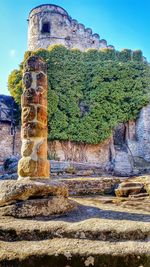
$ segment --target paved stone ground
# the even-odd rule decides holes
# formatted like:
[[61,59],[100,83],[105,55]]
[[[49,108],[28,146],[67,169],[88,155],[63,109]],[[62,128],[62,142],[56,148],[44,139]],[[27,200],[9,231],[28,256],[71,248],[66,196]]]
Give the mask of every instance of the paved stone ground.
[[112,197],[83,197],[73,198],[78,204],[78,208],[71,212],[65,215],[51,219],[47,218],[23,219],[18,219],[11,217],[0,217],[0,267],[18,266],[31,267],[29,266],[48,267],[78,267],[82,266],[109,267],[150,267],[150,213],[142,208],[138,210],[134,207],[122,207],[122,201],[116,203],[116,198]]

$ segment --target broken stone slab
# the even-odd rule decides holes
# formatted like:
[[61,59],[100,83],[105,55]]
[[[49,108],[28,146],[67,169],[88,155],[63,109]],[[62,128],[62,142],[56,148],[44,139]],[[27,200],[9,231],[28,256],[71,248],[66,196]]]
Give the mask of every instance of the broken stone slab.
[[4,206],[15,203],[15,202],[20,201],[24,201],[29,199],[32,198],[32,199],[37,198],[42,198],[52,196],[62,196],[65,198],[69,197],[68,196],[68,190],[67,186],[62,183],[56,181],[46,180],[38,180],[32,181],[28,179],[24,180],[19,180],[15,181],[11,180],[4,181],[0,181],[0,206]]
[[13,204],[1,207],[0,208],[0,214],[3,216],[12,216],[18,218],[23,218],[42,217],[57,216],[68,212],[74,208],[75,206],[74,202],[63,196],[51,196],[47,198],[45,198],[31,199],[23,201],[17,202]]
[[123,196],[128,197],[129,195],[133,195],[141,193],[145,193],[147,191],[144,188],[144,183],[140,182],[134,182],[130,181],[128,182],[129,181],[121,183],[117,189],[115,191],[116,196],[119,197],[125,197]]

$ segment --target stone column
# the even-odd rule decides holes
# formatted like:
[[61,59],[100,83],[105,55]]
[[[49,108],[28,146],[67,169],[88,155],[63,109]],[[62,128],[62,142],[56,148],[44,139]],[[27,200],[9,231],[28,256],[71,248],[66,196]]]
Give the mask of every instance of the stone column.
[[24,179],[28,178],[33,179],[50,179],[50,164],[47,158],[47,87],[47,66],[45,62],[40,58],[36,56],[32,56],[27,59],[24,65],[23,82],[24,91],[22,95],[21,101],[22,115],[22,121],[21,136],[22,142],[21,155],[22,157],[19,162],[18,167],[18,179]]
[[57,181],[52,181],[50,178],[50,169],[49,162],[47,159],[47,66],[38,56],[30,56],[24,65],[23,82],[24,90],[21,101],[22,109],[22,127],[21,132],[22,144],[21,153],[22,157],[18,164],[18,180],[5,181],[0,184],[0,214],[4,216],[13,216],[19,218],[34,218],[38,216],[53,216],[57,214],[62,214],[71,210],[74,208],[75,204],[68,199],[68,188],[63,184]]

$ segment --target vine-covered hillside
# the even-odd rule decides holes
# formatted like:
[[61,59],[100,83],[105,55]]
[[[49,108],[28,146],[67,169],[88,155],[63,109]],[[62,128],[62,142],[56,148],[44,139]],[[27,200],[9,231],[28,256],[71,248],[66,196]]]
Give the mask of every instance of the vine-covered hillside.
[[[150,89],[150,69],[149,65],[143,58],[141,51],[133,51],[126,49],[120,52],[110,49],[103,49],[99,51],[95,50],[90,50],[86,52],[82,52],[76,49],[69,50],[63,46],[55,45],[46,50],[42,49],[34,52],[26,52],[24,60],[32,54],[40,55],[48,64],[48,78],[49,82],[48,95],[48,116],[49,140],[68,140],[96,144],[101,142],[110,136],[113,128],[120,122],[125,122],[137,118],[139,112],[142,107],[147,104],[149,100],[148,93]],[[19,70],[14,70],[9,77],[8,85],[11,95],[15,98],[16,102],[20,103],[20,96],[22,92],[22,63]]]

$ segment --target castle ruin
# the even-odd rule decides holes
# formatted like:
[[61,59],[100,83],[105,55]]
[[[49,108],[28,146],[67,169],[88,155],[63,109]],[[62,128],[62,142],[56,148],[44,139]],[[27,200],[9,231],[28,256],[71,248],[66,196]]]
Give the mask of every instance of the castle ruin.
[[99,34],[91,32],[93,29],[87,28],[76,20],[71,18],[67,12],[61,7],[54,5],[49,4],[45,4],[36,7],[30,11],[28,20],[29,24],[28,29],[28,50],[32,51],[41,48],[48,48],[50,45],[59,44],[65,45],[68,48],[77,48],[83,51],[90,48],[96,49],[109,47],[110,48],[115,48],[111,45],[108,45],[106,40],[100,38]]

